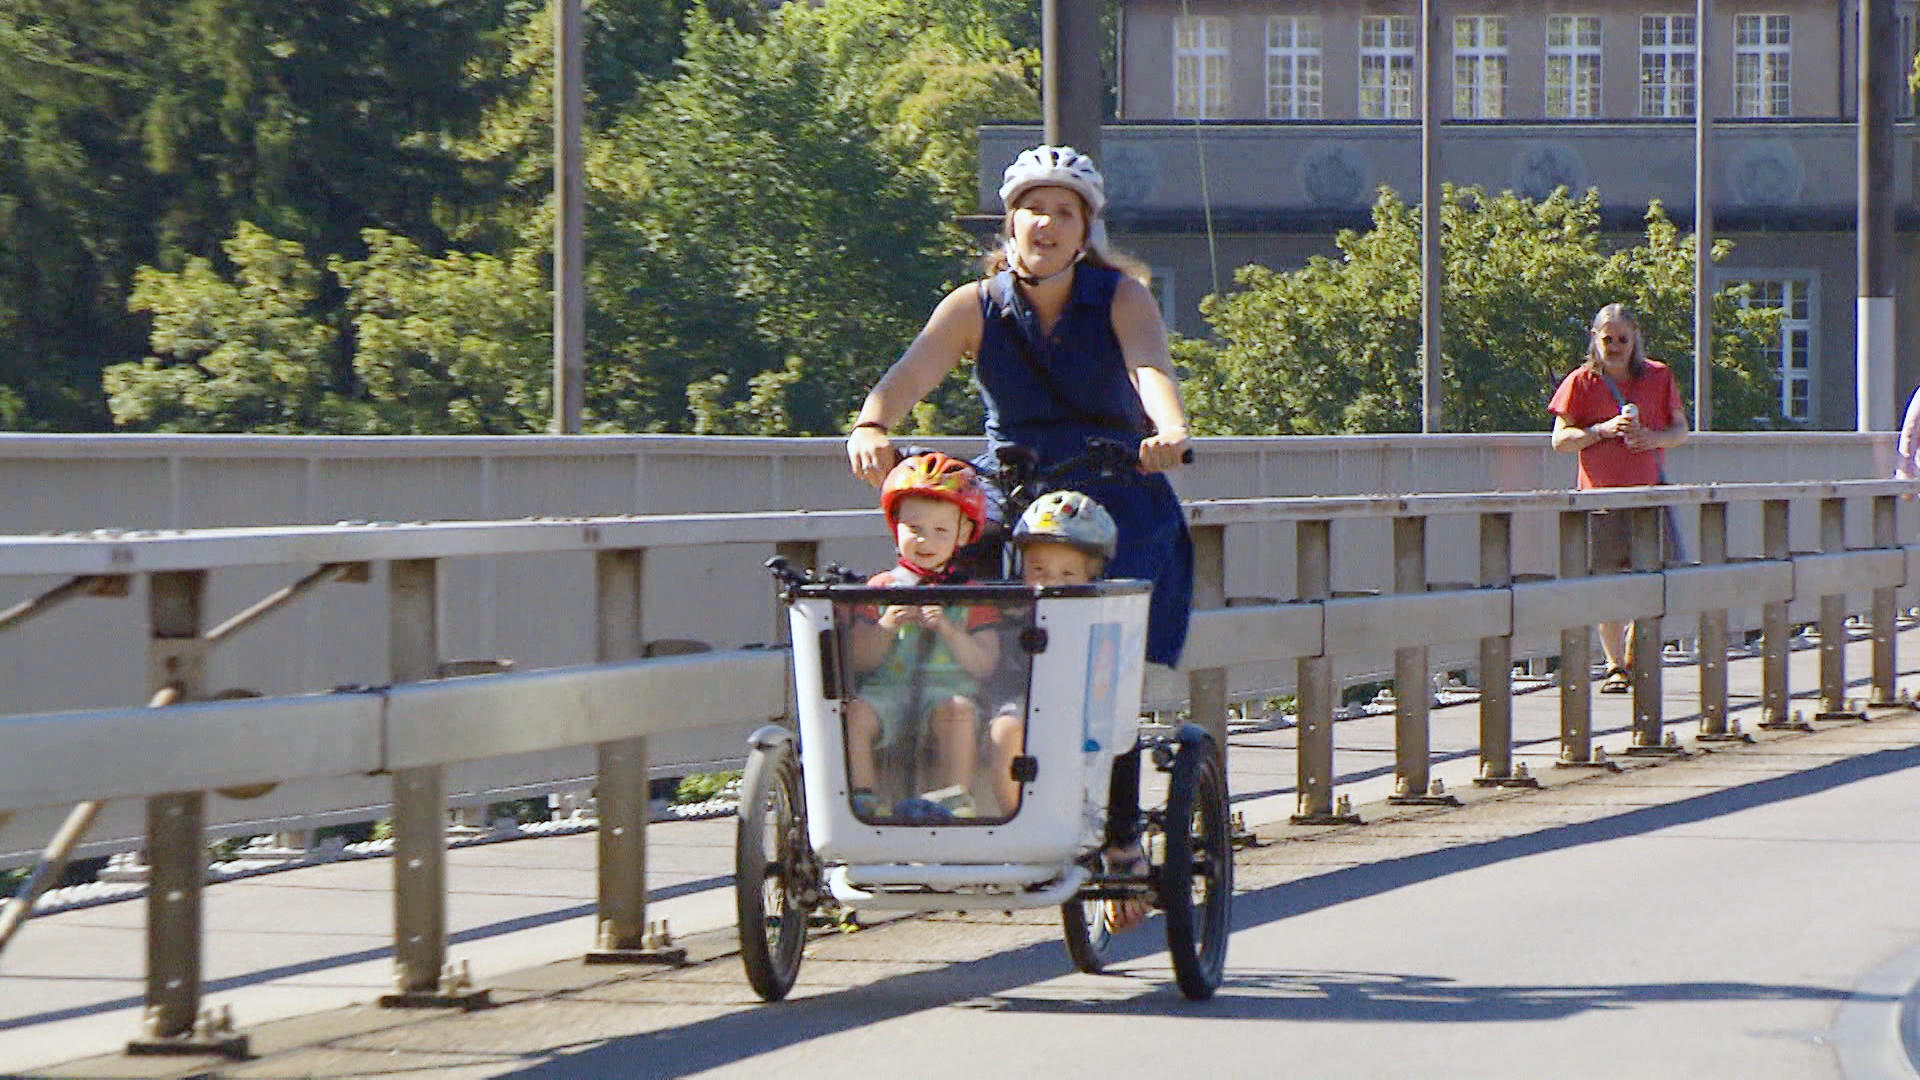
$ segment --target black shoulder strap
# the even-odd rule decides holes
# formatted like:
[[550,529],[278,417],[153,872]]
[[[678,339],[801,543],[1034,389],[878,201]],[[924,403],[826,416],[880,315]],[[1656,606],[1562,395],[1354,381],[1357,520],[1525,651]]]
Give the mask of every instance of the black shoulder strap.
[[[1145,434],[1145,429],[1121,416],[1105,413],[1090,412],[1082,408],[1064,390],[1057,381],[1052,371],[1035,355],[1032,344],[1025,335],[1016,330],[1012,335],[1016,352],[1028,368],[1043,385],[1060,409],[1079,422],[1120,431],[1133,431]],[[979,285],[982,320],[993,318],[987,279],[982,279]]]
[[[1624,411],[1627,405],[1624,395],[1614,380],[1603,371],[1599,373],[1600,377],[1614,397],[1617,407]],[[1669,483],[1663,462],[1660,469],[1658,482],[1663,485]]]
[[1603,371],[1597,373],[1611,393],[1616,402],[1616,406],[1624,411],[1627,403],[1622,392],[1614,380]]

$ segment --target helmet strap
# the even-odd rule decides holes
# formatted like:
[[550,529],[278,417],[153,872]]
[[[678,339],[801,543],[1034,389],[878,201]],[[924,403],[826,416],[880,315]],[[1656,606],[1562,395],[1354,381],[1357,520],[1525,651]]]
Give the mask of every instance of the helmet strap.
[[1004,243],[1004,252],[1009,269],[1020,283],[1032,287],[1056,279],[1073,271],[1086,254],[1085,246],[1078,249],[1069,264],[1060,270],[1043,276],[1035,276],[1026,272],[1019,258],[1016,246],[1010,237]]

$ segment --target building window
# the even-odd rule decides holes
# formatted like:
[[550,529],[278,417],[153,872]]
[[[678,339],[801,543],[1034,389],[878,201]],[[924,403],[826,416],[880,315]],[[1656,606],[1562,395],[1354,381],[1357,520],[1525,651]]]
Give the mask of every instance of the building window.
[[1504,117],[1507,77],[1507,34],[1505,18],[1500,16],[1463,16],[1453,19],[1454,116],[1458,118],[1495,119]]
[[1226,116],[1228,75],[1227,21],[1219,17],[1183,17],[1174,19],[1174,114],[1182,118],[1215,119]]
[[1790,84],[1790,17],[1784,14],[1752,15],[1741,14],[1735,18],[1735,115],[1753,117],[1783,117],[1791,115]]
[[1640,111],[1643,117],[1687,117],[1694,115],[1696,78],[1696,40],[1694,15],[1646,15],[1641,17],[1641,88]]
[[1780,317],[1770,349],[1775,358],[1779,392],[1779,413],[1783,418],[1807,423],[1812,417],[1811,393],[1814,383],[1814,327],[1811,317],[1811,279],[1801,276],[1729,282],[1749,285],[1751,294],[1741,301],[1743,307],[1779,310]]
[[1367,119],[1411,119],[1413,115],[1413,95],[1415,60],[1414,18],[1408,16],[1369,16],[1361,20],[1360,50],[1359,115]]
[[1322,47],[1320,18],[1311,16],[1271,16],[1267,22],[1266,71],[1266,116],[1270,119],[1317,119],[1323,116]]
[[1597,16],[1574,16],[1557,15],[1548,17],[1546,37],[1546,115],[1550,118],[1597,118],[1600,114],[1601,82],[1601,19]]

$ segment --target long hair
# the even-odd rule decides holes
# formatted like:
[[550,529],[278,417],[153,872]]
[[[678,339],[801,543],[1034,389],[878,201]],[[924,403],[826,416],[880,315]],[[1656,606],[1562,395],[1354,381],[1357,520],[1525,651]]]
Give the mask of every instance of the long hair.
[[[1095,243],[1096,228],[1103,223],[1084,214],[1086,207],[1085,199],[1081,199],[1087,234],[1083,241],[1083,256],[1081,261],[1090,266],[1118,271],[1145,286],[1151,286],[1151,270],[1145,263],[1134,257],[1116,252],[1107,243]],[[984,275],[991,277],[1010,267],[1007,247],[1012,238],[1012,208],[1008,208],[1002,220],[998,241],[982,258],[981,268]],[[1097,230],[1102,238],[1105,234],[1104,227]]]
[[1637,379],[1646,372],[1648,358],[1645,348],[1644,336],[1637,318],[1622,303],[1611,303],[1604,306],[1594,315],[1590,325],[1589,343],[1585,366],[1596,375],[1603,373],[1604,353],[1597,338],[1597,334],[1607,323],[1620,322],[1631,327],[1633,335],[1633,350],[1629,360],[1629,376]]

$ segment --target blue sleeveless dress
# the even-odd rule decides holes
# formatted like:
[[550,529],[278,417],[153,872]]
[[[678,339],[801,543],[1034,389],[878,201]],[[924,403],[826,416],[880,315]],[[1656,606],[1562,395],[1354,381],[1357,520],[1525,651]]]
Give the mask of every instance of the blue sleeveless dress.
[[[988,281],[980,296],[985,325],[976,368],[986,412],[987,451],[974,462],[992,489],[997,447],[1014,443],[1036,451],[1042,468],[1080,453],[1089,435],[1136,443],[1151,427],[1133,386],[1112,323],[1112,301],[1122,275],[1118,271],[1082,265],[1076,268],[1071,296],[1051,334],[1042,335],[1037,316],[1005,270]],[[1102,503],[1118,526],[1118,551],[1107,569],[1110,577],[1146,579],[1152,581],[1146,659],[1171,666],[1178,662],[1187,634],[1193,590],[1193,551],[1182,507],[1164,475],[1138,475],[1103,481],[1090,475],[1067,478],[1065,483]],[[1001,493],[993,489],[988,512],[998,520]]]

